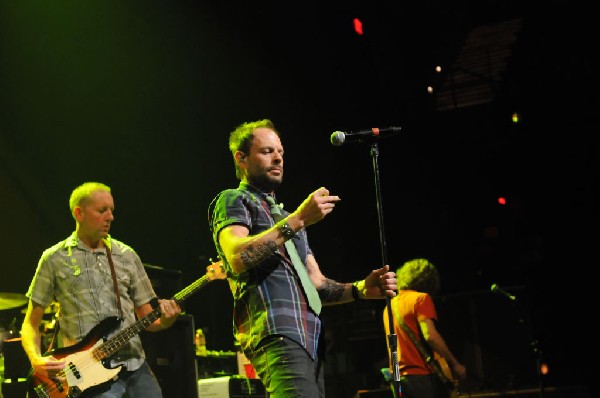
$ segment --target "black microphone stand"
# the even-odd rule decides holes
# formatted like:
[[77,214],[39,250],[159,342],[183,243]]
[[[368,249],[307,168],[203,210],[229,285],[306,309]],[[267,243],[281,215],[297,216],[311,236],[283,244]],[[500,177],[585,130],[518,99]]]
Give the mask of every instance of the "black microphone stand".
[[[394,332],[395,330],[394,326],[391,302],[391,298],[386,295],[386,301],[389,329],[388,340],[392,370],[392,386],[394,398],[401,398],[400,376],[397,352],[397,336]],[[377,142],[376,141],[371,144],[371,152],[375,181],[375,185],[377,204],[380,237],[381,251],[381,256],[384,267],[387,263],[386,241],[384,232],[383,211],[381,192],[381,187],[378,162],[379,151]]]
[[545,392],[544,376],[542,372],[542,364],[543,360],[542,355],[542,351],[540,347],[539,342],[534,336],[532,325],[525,313],[526,313],[525,309],[522,303],[520,303],[516,296],[511,296],[514,297],[510,301],[518,317],[518,324],[523,327],[529,341],[530,347],[535,358],[536,372],[536,376],[538,384],[538,398],[544,398]]

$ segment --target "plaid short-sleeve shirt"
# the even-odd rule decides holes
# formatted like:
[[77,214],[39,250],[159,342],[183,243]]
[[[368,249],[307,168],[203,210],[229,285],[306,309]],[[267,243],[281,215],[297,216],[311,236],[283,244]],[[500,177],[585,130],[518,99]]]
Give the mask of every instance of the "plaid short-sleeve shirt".
[[[216,196],[211,205],[210,211],[210,224],[216,249],[223,261],[234,300],[233,324],[235,337],[246,354],[253,351],[263,338],[272,335],[283,335],[295,341],[305,348],[314,360],[317,355],[318,341],[321,330],[321,319],[309,309],[300,282],[288,258],[278,251],[259,265],[236,275],[226,261],[219,243],[219,234],[222,229],[232,224],[245,225],[249,230],[251,235],[256,235],[272,227],[274,222],[264,198],[265,194],[243,181],[238,188],[223,191]],[[292,239],[304,264],[306,257],[312,253],[308,244],[306,230],[300,230]],[[290,213],[282,210],[284,216]]]

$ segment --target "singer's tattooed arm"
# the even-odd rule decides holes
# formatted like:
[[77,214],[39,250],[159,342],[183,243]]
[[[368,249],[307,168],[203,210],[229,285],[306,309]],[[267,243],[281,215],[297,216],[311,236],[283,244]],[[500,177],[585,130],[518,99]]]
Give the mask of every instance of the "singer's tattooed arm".
[[248,245],[244,251],[239,255],[242,261],[245,269],[248,269],[252,267],[256,266],[272,255],[277,251],[277,244],[271,240],[264,243],[254,244]]
[[324,303],[336,303],[340,301],[346,288],[346,284],[340,283],[331,279],[326,278],[318,289],[319,296]]

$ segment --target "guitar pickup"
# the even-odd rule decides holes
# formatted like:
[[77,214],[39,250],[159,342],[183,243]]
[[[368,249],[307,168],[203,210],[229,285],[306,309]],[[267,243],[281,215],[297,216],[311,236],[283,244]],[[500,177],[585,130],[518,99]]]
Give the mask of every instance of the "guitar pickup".
[[75,378],[80,379],[81,377],[81,375],[76,366],[71,361],[68,366],[71,373]]

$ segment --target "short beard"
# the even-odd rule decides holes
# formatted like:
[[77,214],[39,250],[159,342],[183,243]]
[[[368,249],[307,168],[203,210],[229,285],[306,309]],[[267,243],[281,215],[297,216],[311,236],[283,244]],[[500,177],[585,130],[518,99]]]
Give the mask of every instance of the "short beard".
[[282,180],[277,180],[270,178],[266,175],[262,175],[254,176],[247,181],[252,185],[260,189],[265,192],[272,192],[281,185]]

